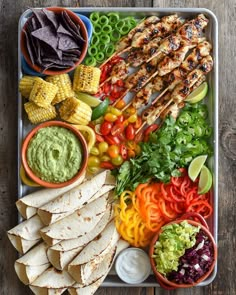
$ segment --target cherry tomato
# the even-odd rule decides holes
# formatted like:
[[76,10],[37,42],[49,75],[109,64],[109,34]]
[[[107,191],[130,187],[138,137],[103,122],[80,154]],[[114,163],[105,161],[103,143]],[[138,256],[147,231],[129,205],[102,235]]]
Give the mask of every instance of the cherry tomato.
[[111,130],[111,134],[114,136],[116,136],[123,132],[125,127],[123,123],[120,123],[116,124],[113,126]]
[[97,172],[101,169],[99,167],[87,167],[87,171],[92,174],[98,173]]
[[100,167],[106,169],[110,169],[111,170],[115,168],[115,167],[112,163],[105,161],[104,161],[100,163]]
[[118,116],[118,117],[115,123],[122,123],[124,121],[124,117],[125,116],[122,115]]
[[121,61],[122,59],[123,61],[123,58],[117,55],[115,56],[111,59],[109,63],[112,65],[113,65]]
[[99,155],[99,153],[100,153],[98,148],[94,146],[93,146],[90,151],[90,155],[91,154],[95,156]]
[[108,155],[112,158],[116,158],[119,154],[119,147],[116,145],[113,145],[109,146],[109,147],[107,151]]
[[103,92],[106,96],[107,95],[110,93],[111,87],[110,82],[109,84],[108,82],[104,84],[102,88],[103,88]]
[[126,104],[127,103],[123,100],[121,100],[117,102],[116,107],[117,108],[120,110],[124,108]]
[[113,164],[116,166],[120,166],[123,162],[123,157],[122,159],[121,155],[116,156],[118,157],[112,158],[111,163],[112,161],[112,165]]
[[137,116],[137,120],[136,121],[133,125],[135,129],[137,129],[141,127],[142,123],[142,118],[139,116]]
[[96,138],[96,141],[99,142],[104,142],[104,138],[100,135],[99,134],[95,134]]
[[128,149],[128,158],[134,158],[136,155],[134,151],[135,150],[133,150],[129,148]]
[[113,114],[117,116],[121,116],[122,114],[122,112],[118,109],[114,107],[111,106],[109,109],[109,111]]
[[127,147],[123,144],[121,144],[120,147],[120,153],[123,159],[126,160],[128,156],[128,154]]
[[120,142],[120,140],[117,136],[107,135],[103,137],[105,138],[104,139],[108,144],[113,145],[117,144],[117,146]]
[[157,124],[153,124],[149,126],[144,132],[144,140],[145,142],[148,141],[150,133],[153,132],[158,129],[159,126]]
[[100,159],[98,157],[94,156],[89,156],[88,161],[88,167],[98,167],[100,164]]
[[114,84],[110,93],[111,96],[116,99],[120,97],[121,96],[121,92],[119,88],[120,87],[118,87],[115,85]]
[[129,107],[124,111],[124,115],[127,117],[132,116],[130,115],[136,114],[136,109],[133,107]]
[[108,135],[110,132],[112,128],[113,124],[111,122],[105,121],[101,124],[100,129],[100,133],[103,135]]
[[132,115],[128,118],[128,122],[131,123],[135,123],[137,120],[137,116],[138,115],[134,114]]
[[141,130],[136,134],[134,139],[135,143],[139,143],[139,142],[143,141],[144,135],[143,131]]
[[124,85],[124,83],[122,79],[121,79],[117,81],[116,84],[118,87],[123,87]]
[[100,142],[98,145],[98,149],[100,154],[101,154],[105,153],[108,149],[109,146],[107,142],[103,141],[105,142]]
[[125,137],[124,133],[119,133],[118,135],[117,133],[117,137],[121,142],[125,142],[126,141],[126,137]]
[[104,117],[105,120],[109,122],[115,122],[117,120],[117,116],[111,113],[106,113]]
[[135,132],[134,127],[130,124],[126,127],[125,131],[125,135],[128,140],[133,140],[135,136]]
[[107,162],[111,161],[111,158],[107,155],[105,154],[100,158],[101,162]]

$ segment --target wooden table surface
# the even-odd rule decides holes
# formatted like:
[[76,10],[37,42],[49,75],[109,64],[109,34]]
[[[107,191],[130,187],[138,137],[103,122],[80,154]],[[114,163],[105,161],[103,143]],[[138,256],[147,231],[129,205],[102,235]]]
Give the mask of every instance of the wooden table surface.
[[0,0],[0,82],[0,206],[0,295],[26,295],[31,293],[28,287],[24,287],[18,280],[13,267],[17,254],[6,237],[6,231],[17,224],[17,214],[15,203],[17,196],[17,172],[16,168],[17,138],[17,32],[18,20],[22,12],[28,7],[65,6],[75,7],[80,6],[97,6],[164,7],[203,7],[211,9],[217,16],[219,23],[219,112],[219,220],[218,243],[219,248],[218,273],[213,283],[209,286],[169,292],[153,288],[100,288],[96,294],[117,295],[123,295],[127,294],[134,295],[169,294],[188,295],[207,295],[211,294],[228,295],[236,294],[236,281],[235,277],[236,267],[235,249],[236,223],[235,181],[236,171],[236,103],[235,71],[236,65],[236,0],[219,0],[215,1],[209,0],[190,0],[186,1],[176,0],[141,0],[137,1],[113,0],[102,1],[96,0],[79,1],[71,0],[23,0],[19,1],[9,0]]

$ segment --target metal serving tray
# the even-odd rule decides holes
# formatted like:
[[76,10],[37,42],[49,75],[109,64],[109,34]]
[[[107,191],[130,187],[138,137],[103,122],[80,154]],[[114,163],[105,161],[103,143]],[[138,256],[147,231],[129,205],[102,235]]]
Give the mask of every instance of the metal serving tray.
[[[213,47],[212,51],[214,62],[214,67],[212,72],[207,75],[207,79],[209,87],[207,103],[209,111],[209,120],[214,129],[211,142],[214,152],[214,156],[207,162],[213,173],[213,191],[211,196],[214,209],[213,215],[208,222],[211,231],[217,243],[218,221],[218,24],[216,16],[210,10],[203,8],[148,8],[144,7],[140,8],[101,8],[85,7],[83,8],[68,8],[77,13],[83,14],[87,17],[92,11],[109,12],[118,12],[124,15],[124,16],[129,15],[142,19],[144,17],[153,15],[162,16],[176,13],[185,18],[192,18],[201,13],[205,14],[209,20],[209,23],[204,34],[208,40],[212,43]],[[19,92],[18,94],[18,172],[21,164],[21,147],[23,139],[32,128],[23,110],[23,105],[21,95]],[[120,280],[114,269],[112,269],[101,286],[106,287],[159,287],[159,285],[156,281],[152,272],[145,282],[137,285],[129,285]],[[21,16],[19,20],[18,31],[18,79],[22,78],[22,57],[19,44],[20,44],[20,33],[23,26],[28,17],[32,14],[28,8]],[[21,184],[19,173],[18,174],[18,198],[22,197],[31,191],[33,189]],[[215,278],[217,271],[217,263],[212,273],[205,281],[201,282],[198,286],[205,286],[211,283]],[[21,217],[19,215],[19,221],[21,221]]]

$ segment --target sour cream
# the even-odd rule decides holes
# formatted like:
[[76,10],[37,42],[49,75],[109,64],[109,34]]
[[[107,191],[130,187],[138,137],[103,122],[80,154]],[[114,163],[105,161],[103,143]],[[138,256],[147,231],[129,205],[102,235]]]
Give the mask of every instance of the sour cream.
[[137,284],[141,283],[146,280],[146,279],[149,275],[151,270],[151,267],[149,257],[146,252],[141,249],[135,248],[128,248],[121,252],[117,258],[115,263],[115,267],[117,274],[120,278],[120,279],[129,284]]

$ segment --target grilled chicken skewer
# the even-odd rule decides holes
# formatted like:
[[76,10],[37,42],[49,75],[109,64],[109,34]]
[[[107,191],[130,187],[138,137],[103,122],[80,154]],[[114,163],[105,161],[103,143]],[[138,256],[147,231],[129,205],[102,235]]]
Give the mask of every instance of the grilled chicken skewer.
[[[127,38],[125,37],[119,42],[120,44],[117,51],[103,63],[100,67],[100,68],[106,63],[113,57],[118,54],[120,55],[132,49],[133,48],[140,47],[147,43],[152,39],[158,37],[164,37],[176,30],[179,27],[183,24],[184,20],[181,18],[176,14],[173,15],[165,16],[160,19],[162,20],[156,21],[155,19],[148,22],[148,26],[143,28],[142,24],[141,29],[136,31],[135,28],[131,31],[127,36]],[[125,46],[131,41],[131,43],[129,47]],[[135,33],[133,35],[133,30],[134,30]]]
[[111,59],[115,56],[119,54],[119,55],[123,53],[128,49],[125,48],[130,48],[131,43],[133,38],[136,33],[139,33],[145,30],[148,26],[158,23],[160,20],[160,18],[156,16],[150,16],[143,21],[141,22],[126,35],[128,36],[124,36],[119,42],[116,48],[116,50],[104,63],[100,65],[100,69],[105,64]]
[[[157,59],[158,55],[162,54],[167,55],[174,51],[178,49],[180,45],[184,43],[184,44],[180,50],[183,53],[177,53],[185,56],[186,53],[185,48],[189,48],[195,44],[199,43],[199,35],[206,26],[208,22],[207,18],[202,14],[200,14],[194,19],[186,23],[180,27],[177,31],[176,35],[171,35],[162,41],[157,51],[157,53],[152,56],[147,64],[148,66],[154,59],[154,64]],[[154,76],[158,74],[158,72],[152,75],[147,79],[142,75],[146,73],[141,66],[141,69],[133,75],[131,75],[131,81],[135,81],[134,77],[137,77],[138,82],[136,87],[137,91],[143,87],[147,82],[151,80]],[[121,99],[134,87],[132,85],[128,85],[127,89],[122,95],[115,103]],[[172,59],[178,61],[177,57]],[[174,61],[170,62],[174,64]],[[129,79],[127,83],[129,84]],[[141,79],[141,83],[139,83],[140,81]],[[167,62],[167,60],[164,61]],[[153,67],[153,63],[152,64]]]
[[180,71],[184,71],[185,73],[189,72],[195,68],[196,68],[202,58],[207,56],[209,55],[212,48],[212,46],[208,41],[204,41],[200,43],[199,43],[197,47],[190,53],[180,66],[180,69],[176,69],[178,70],[172,72],[168,77],[170,82],[168,83],[169,85],[168,87],[164,89],[164,91],[153,100],[152,104],[156,104],[155,103],[162,95],[168,91],[173,89],[177,84],[177,83],[181,81],[183,76],[182,73],[177,73]]
[[212,56],[208,55],[208,56],[203,58],[198,68],[190,72],[185,79],[176,85],[172,92],[167,92],[169,93],[164,94],[160,100],[158,100],[156,104],[147,109],[143,112],[142,117],[145,121],[142,125],[137,131],[136,134],[143,128],[145,124],[149,125],[155,122],[155,121],[160,115],[163,112],[173,103],[177,104],[179,106],[185,99],[193,90],[194,85],[200,86],[199,81],[202,83],[205,75],[212,70],[213,64]]
[[150,62],[141,66],[140,70],[131,75],[126,79],[125,84],[126,90],[119,99],[116,100],[114,104],[115,104],[125,96],[131,89],[135,92],[141,91],[139,90],[152,79],[160,73],[160,75],[164,75],[170,72],[181,64],[185,57],[188,51],[195,45],[191,45],[184,43],[180,48],[180,49],[173,52],[171,56],[166,57],[163,61],[159,63],[159,61],[158,56],[150,61]]
[[[199,36],[203,29],[207,26],[208,22],[208,20],[203,14],[199,14],[196,18],[189,21],[185,23],[179,28],[177,30],[175,37],[179,38],[183,41],[189,42],[193,44],[198,42]],[[173,37],[171,36],[167,37],[169,38],[164,39],[161,43],[160,47],[159,47],[157,52],[146,62],[148,62],[153,58],[160,54],[162,52],[163,48],[169,48],[169,44],[170,40],[167,39]]]

